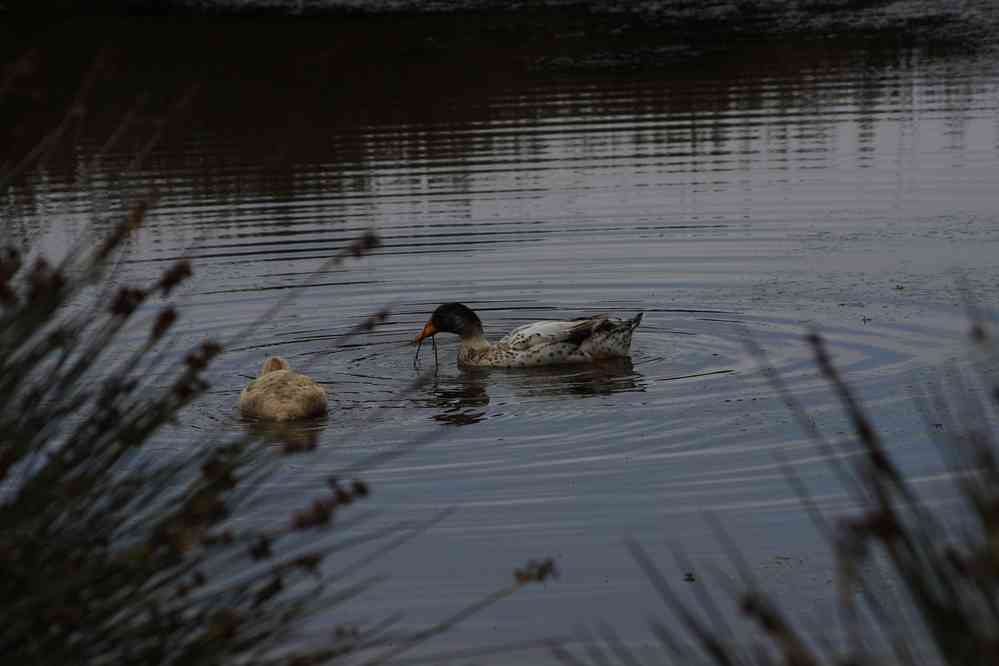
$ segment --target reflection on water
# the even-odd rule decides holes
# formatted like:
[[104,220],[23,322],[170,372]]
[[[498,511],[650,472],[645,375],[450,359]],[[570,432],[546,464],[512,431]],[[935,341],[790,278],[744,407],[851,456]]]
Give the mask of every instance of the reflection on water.
[[[83,110],[42,167],[0,193],[4,236],[57,250],[78,236],[95,213],[109,221],[136,197],[157,199],[117,278],[145,284],[164,262],[192,255],[195,275],[180,294],[177,350],[206,336],[226,339],[304,282],[293,303],[234,344],[219,361],[210,394],[164,437],[166,446],[189,446],[192,434],[234,412],[240,389],[265,355],[279,352],[330,390],[329,419],[271,435],[278,444],[317,449],[289,462],[267,492],[276,514],[355,461],[414,441],[431,442],[366,472],[386,521],[422,520],[444,506],[460,510],[387,563],[394,579],[368,597],[365,613],[411,609],[413,622],[432,621],[479,596],[528,558],[554,554],[564,575],[559,583],[496,608],[447,638],[455,644],[551,635],[598,614],[617,616],[628,640],[644,640],[641,606],[656,604],[618,542],[627,533],[659,552],[672,540],[705,562],[723,559],[701,518],[710,509],[730,526],[752,564],[791,553],[809,563],[798,571],[759,570],[762,584],[788,587],[805,612],[832,599],[823,550],[783,478],[776,457],[792,464],[823,510],[843,508],[837,485],[743,349],[745,331],[751,333],[819,426],[835,437],[849,429],[800,340],[804,329],[821,328],[840,366],[888,433],[902,468],[928,479],[945,478],[906,396],[942,363],[962,361],[956,268],[984,308],[999,303],[999,199],[999,67],[993,2],[963,2],[941,23],[929,3],[901,0],[858,30],[786,31],[764,40],[745,31],[669,30],[628,18],[525,15],[248,22],[85,22],[8,35],[0,49],[25,47],[27,37],[53,40],[0,100],[0,162],[13,162],[62,118],[97,42],[115,44]],[[438,303],[464,301],[481,313],[492,338],[530,321],[644,311],[628,363],[513,371],[456,368],[454,341],[441,341],[439,375],[414,391],[413,338]],[[385,241],[379,254],[316,275],[321,263],[372,226]],[[388,303],[390,321],[346,342],[343,335]],[[167,116],[172,104],[194,83],[201,84],[190,108]],[[132,160],[165,121],[166,129],[144,162]]]
[[423,402],[438,411],[430,417],[436,421],[450,425],[471,425],[482,420],[486,413],[482,408],[488,405],[490,401],[487,390],[488,374],[480,369],[470,369],[455,376],[446,378],[437,376],[427,385],[419,390],[423,394]]
[[[131,156],[166,117],[173,101],[193,84],[199,84],[193,108],[174,117],[147,167],[161,176],[155,184],[173,218],[183,217],[186,227],[234,231],[254,219],[261,231],[240,244],[208,242],[199,245],[204,255],[249,256],[271,232],[304,243],[314,234],[294,229],[323,212],[325,197],[345,196],[360,209],[420,213],[405,196],[417,192],[446,197],[440,204],[484,202],[482,195],[527,194],[551,184],[554,169],[567,186],[586,170],[626,167],[653,184],[655,173],[684,175],[703,192],[713,191],[726,171],[752,176],[754,164],[773,177],[802,169],[877,166],[878,147],[885,148],[894,122],[907,126],[913,106],[939,117],[948,127],[944,140],[953,148],[977,142],[968,126],[994,105],[975,91],[992,70],[991,61],[974,53],[974,42],[934,43],[933,50],[898,46],[899,33],[888,31],[861,39],[816,40],[810,35],[785,34],[778,40],[736,42],[729,48],[660,49],[657,62],[634,68],[633,55],[676,42],[672,33],[637,34],[606,53],[604,65],[587,74],[552,63],[551,40],[533,39],[521,46],[516,24],[490,47],[473,48],[476,29],[493,35],[500,29],[466,18],[463,36],[441,35],[439,24],[415,18],[382,24],[316,20],[283,30],[257,24],[99,24],[87,29],[111,32],[125,58],[107,57],[109,71],[97,83],[78,137],[79,149],[54,153],[47,164],[47,179],[14,191],[18,203],[40,212],[56,202],[73,207],[95,203],[79,199],[85,188],[113,187],[123,193],[147,187],[148,170],[126,169]],[[32,66],[49,78],[27,77],[4,98],[4,140],[13,157],[27,150],[58,118],[57,111],[70,101],[91,59],[43,53]],[[566,33],[556,44],[585,52],[601,48],[563,27]],[[620,29],[594,20],[590,32]],[[931,94],[923,87],[928,76],[938,80]],[[170,48],[183,30],[185,49]],[[435,242],[443,236],[430,232],[418,236]],[[152,99],[137,97],[152,86]]]
[[415,396],[418,402],[440,410],[430,418],[436,421],[452,425],[468,425],[477,423],[487,416],[484,407],[490,403],[488,388],[493,380],[502,381],[513,396],[525,398],[589,397],[596,395],[607,395],[624,391],[642,391],[641,374],[635,370],[630,358],[606,360],[588,365],[571,365],[516,369],[486,368],[462,368],[458,375],[446,376],[438,375],[427,385],[420,388],[421,395]]
[[328,419],[323,417],[290,422],[274,422],[258,420],[243,420],[243,427],[263,441],[270,443],[281,448],[283,452],[291,454],[314,450],[319,445],[322,435],[328,424]]
[[574,366],[555,366],[532,369],[527,373],[518,373],[511,383],[514,393],[532,397],[589,397],[599,395],[606,395],[626,391],[642,391],[641,374],[635,370],[631,358],[607,359],[598,363]]

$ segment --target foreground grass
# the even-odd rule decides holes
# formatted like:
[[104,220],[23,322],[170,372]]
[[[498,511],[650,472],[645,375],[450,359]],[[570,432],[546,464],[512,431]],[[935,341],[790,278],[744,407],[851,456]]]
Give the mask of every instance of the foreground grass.
[[[207,390],[206,370],[223,349],[207,339],[189,351],[178,369],[167,341],[179,314],[168,298],[192,274],[191,264],[181,260],[146,285],[108,287],[109,269],[126,238],[140,227],[146,206],[137,206],[100,244],[78,246],[57,266],[40,257],[26,267],[17,248],[5,247],[0,255],[0,509],[0,615],[0,653],[12,663],[163,664],[253,664],[384,663],[530,583],[547,579],[554,573],[551,561],[532,562],[515,572],[512,583],[439,623],[414,633],[392,632],[397,616],[360,625],[345,623],[325,628],[319,645],[304,632],[312,618],[339,608],[341,617],[355,616],[361,594],[380,579],[364,573],[368,565],[429,525],[399,525],[367,533],[338,528],[370,493],[362,479],[329,477],[326,489],[300,498],[299,507],[279,522],[256,520],[250,500],[284,457],[308,455],[316,444],[291,438],[277,448],[254,431],[228,441],[215,432],[179,451],[149,450],[160,430]],[[329,260],[334,263],[362,256],[379,244],[376,236],[367,233]],[[140,324],[149,327],[144,343],[131,350],[121,339]],[[354,333],[368,330],[384,319],[382,312],[355,326]],[[376,544],[361,558],[349,554],[361,544]],[[153,307],[155,314],[144,325],[133,320]],[[354,464],[355,474],[380,461],[374,459]],[[335,555],[339,569],[327,564]]]
[[[155,447],[159,432],[209,389],[206,371],[225,349],[217,341],[205,340],[178,357],[172,332],[181,313],[170,299],[195,268],[182,259],[145,284],[122,284],[114,269],[130,237],[139,232],[154,197],[133,202],[119,217],[106,210],[93,217],[103,230],[89,229],[58,264],[21,247],[0,246],[0,572],[0,654],[6,664],[253,664],[386,663],[527,584],[547,579],[555,572],[550,560],[528,563],[493,594],[418,632],[395,629],[402,612],[361,622],[364,592],[381,579],[367,572],[371,564],[444,516],[431,516],[422,524],[399,524],[376,530],[356,529],[365,516],[355,509],[372,492],[362,477],[367,469],[404,449],[352,463],[349,473],[329,477],[325,486],[297,496],[297,508],[278,520],[260,518],[252,501],[286,456],[307,456],[317,446],[314,440],[286,436],[277,447],[257,429],[238,437],[211,431],[176,451]],[[32,150],[0,169],[0,192],[43,164],[85,116],[88,91],[103,72],[103,59],[98,57],[63,118]],[[319,272],[369,253],[381,244],[376,234],[366,233],[326,260]],[[166,123],[190,104],[191,90],[159,121],[126,170],[136,169],[156,144]],[[388,313],[379,310],[346,333],[358,336],[383,322]],[[0,100],[12,80],[30,69],[30,53],[3,83]],[[260,321],[230,335],[235,339],[249,335]],[[344,619],[317,627],[318,616]],[[262,316],[268,317],[288,303],[286,298]],[[121,132],[115,131],[103,148],[111,147]]]
[[[875,664],[943,664],[954,666],[999,663],[999,465],[996,425],[999,409],[999,348],[982,322],[972,326],[971,337],[977,356],[977,377],[948,374],[947,382],[929,387],[913,398],[944,458],[964,504],[961,526],[949,525],[943,508],[927,505],[888,453],[885,439],[835,365],[821,336],[807,336],[818,366],[838,398],[853,427],[853,441],[837,445],[828,441],[767,361],[761,349],[749,344],[774,386],[861,511],[834,523],[818,512],[792,468],[784,463],[783,470],[830,546],[838,563],[840,622],[825,625],[822,634],[802,632],[795,619],[757,585],[737,546],[716,521],[714,526],[739,575],[742,591],[735,593],[735,604],[759,631],[751,645],[738,641],[710,591],[698,587],[695,606],[683,602],[664,571],[636,541],[628,546],[674,618],[651,618],[650,625],[671,663],[684,664],[821,666]],[[646,663],[605,624],[599,641],[590,642],[581,654],[554,645],[554,654],[563,664],[635,665]],[[884,599],[872,578],[886,573],[905,591],[900,599]],[[677,551],[677,565],[689,571],[689,561]],[[854,465],[846,452],[860,449],[862,455]],[[877,558],[885,567],[866,566]],[[697,585],[712,585],[710,577]]]

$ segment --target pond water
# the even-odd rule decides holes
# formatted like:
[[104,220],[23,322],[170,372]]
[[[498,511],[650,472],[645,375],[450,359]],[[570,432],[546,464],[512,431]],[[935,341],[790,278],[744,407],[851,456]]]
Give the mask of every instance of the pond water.
[[[81,234],[91,219],[110,220],[128,200],[155,197],[155,205],[121,269],[121,280],[147,280],[182,255],[194,258],[195,277],[182,294],[181,348],[208,336],[232,343],[216,368],[212,391],[164,438],[169,445],[186,446],[207,431],[242,432],[234,404],[266,355],[278,353],[328,387],[333,402],[314,454],[293,461],[267,491],[273,516],[283,515],[332,473],[365,455],[420,441],[420,446],[363,474],[374,488],[372,525],[428,519],[444,507],[456,512],[374,567],[392,577],[358,603],[362,618],[377,618],[403,608],[407,627],[433,622],[509,582],[512,569],[530,558],[553,556],[563,576],[487,610],[433,643],[431,651],[570,635],[579,624],[607,618],[634,645],[653,644],[643,618],[661,605],[622,544],[627,536],[644,543],[683,591],[685,572],[668,557],[674,543],[693,557],[699,580],[711,580],[708,564],[726,569],[727,556],[705,522],[705,511],[718,516],[766,586],[808,626],[836,601],[831,558],[778,467],[785,458],[830,513],[848,505],[842,489],[745,350],[746,333],[758,342],[820,427],[836,439],[849,430],[801,337],[817,328],[890,441],[891,451],[931,498],[947,498],[948,481],[909,394],[946,365],[966,361],[964,295],[991,309],[999,296],[999,75],[994,12],[986,1],[942,18],[916,3],[897,3],[860,29],[780,30],[765,34],[579,16],[386,17],[263,22],[228,20],[86,22],[28,28],[7,41],[12,51],[40,44],[33,71],[6,93],[4,139],[21,151],[59,121],[101,43],[107,46],[95,85],[81,100],[86,113],[40,170],[25,174],[1,199],[7,237],[56,252]],[[578,368],[462,371],[455,366],[455,339],[440,337],[440,370],[417,388],[407,388],[434,364],[427,346],[416,369],[412,341],[438,303],[460,300],[478,311],[491,338],[532,320],[644,312],[630,362]],[[385,244],[371,256],[324,269],[324,262],[370,228]],[[368,315],[386,306],[391,316],[372,332],[343,337]],[[547,659],[538,652],[491,657],[488,663]],[[251,330],[245,327],[288,297],[294,299]],[[895,18],[900,5],[917,17]]]

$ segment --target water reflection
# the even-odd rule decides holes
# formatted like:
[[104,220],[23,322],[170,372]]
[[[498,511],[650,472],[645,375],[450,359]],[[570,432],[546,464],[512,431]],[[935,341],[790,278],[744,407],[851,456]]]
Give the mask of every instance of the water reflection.
[[482,421],[486,415],[486,407],[491,402],[486,388],[489,374],[485,369],[473,368],[461,372],[455,376],[448,377],[436,376],[433,381],[423,388],[427,395],[420,400],[440,411],[432,416],[433,420],[449,425],[470,425]]
[[529,397],[578,397],[582,398],[628,391],[645,391],[641,382],[642,376],[634,367],[630,358],[608,360],[592,364],[573,366],[557,366],[538,368],[528,373],[517,373],[511,382],[514,394]]
[[324,431],[328,424],[328,416],[317,418],[291,422],[243,421],[245,429],[252,433],[262,440],[280,448],[286,453],[296,453],[316,449]]
[[[808,36],[788,34],[778,41],[738,42],[723,50],[670,49],[679,33],[635,33],[620,41],[600,69],[635,66],[636,54],[659,54],[626,75],[593,75],[600,85],[584,85],[562,71],[587,62],[583,54],[592,49],[604,54],[599,38],[570,40],[579,57],[551,60],[547,41],[482,47],[473,30],[495,33],[498,26],[466,24],[469,42],[449,43],[429,19],[392,22],[392,40],[387,43],[379,25],[320,21],[277,34],[269,27],[239,24],[184,26],[184,53],[176,52],[177,26],[104,24],[96,31],[129,55],[108,65],[111,75],[93,93],[95,103],[75,145],[51,155],[46,167],[52,179],[85,188],[114,181],[164,115],[174,122],[151,157],[163,203],[185,213],[192,197],[234,203],[262,194],[270,202],[268,217],[277,225],[294,226],[305,211],[288,209],[272,199],[318,192],[350,194],[372,209],[384,204],[364,198],[430,190],[473,201],[483,176],[519,158],[531,164],[517,173],[524,188],[567,158],[591,169],[611,159],[687,173],[740,170],[758,154],[767,155],[770,169],[787,170],[826,164],[842,143],[842,121],[856,122],[855,140],[861,148],[881,139],[876,124],[911,110],[920,84],[935,67],[947,82],[939,109],[959,136],[974,119],[972,99],[990,72],[975,59],[974,44],[935,44],[932,53],[899,48],[894,31],[857,45],[847,38],[816,43]],[[14,156],[23,155],[59,121],[56,111],[69,105],[90,57],[59,58],[57,49],[30,63],[43,75],[18,81],[0,108],[0,138]],[[18,208],[42,210],[66,193],[30,180],[15,192]],[[199,71],[201,87],[189,118],[171,116],[169,103],[191,86],[190,71]],[[241,223],[240,216],[218,210],[208,221],[215,230]],[[593,19],[580,35],[615,30],[603,20]],[[460,50],[460,58],[445,58],[425,45]],[[119,184],[124,189],[142,185],[143,174],[134,174]],[[155,98],[138,106],[136,91],[155,89]],[[571,151],[553,161],[552,142],[561,143]],[[682,69],[683,77],[662,75],[661,67]],[[121,134],[112,151],[102,151],[109,137]],[[123,127],[123,117],[131,110],[137,118]],[[490,71],[489,85],[482,85],[482,71]],[[398,41],[396,52],[385,52],[386,45]],[[262,54],[259,43],[274,43]]]
[[458,375],[450,376],[438,376],[424,388],[425,393],[419,401],[440,411],[430,418],[449,425],[469,425],[477,423],[488,417],[487,407],[490,403],[489,387],[493,386],[516,397],[524,399],[571,397],[583,398],[629,391],[645,391],[641,373],[636,370],[630,358],[621,358],[585,365],[573,365],[518,369],[484,368],[461,369]]

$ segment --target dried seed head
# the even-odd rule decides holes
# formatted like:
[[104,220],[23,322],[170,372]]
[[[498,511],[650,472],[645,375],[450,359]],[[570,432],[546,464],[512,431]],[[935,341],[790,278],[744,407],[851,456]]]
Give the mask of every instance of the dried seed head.
[[34,280],[39,275],[47,276],[51,269],[51,267],[48,261],[45,257],[37,257],[32,267],[31,272],[30,280]]
[[781,624],[778,617],[776,617],[766,602],[755,594],[747,594],[743,597],[740,607],[743,613],[748,616],[756,619],[764,630],[772,635],[780,631]]
[[8,282],[21,267],[21,254],[14,248],[9,246],[0,250],[0,305],[14,305],[17,301],[17,294]]
[[188,525],[214,524],[228,517],[229,511],[224,501],[214,490],[203,490],[189,500],[184,511],[184,518]]
[[238,631],[241,621],[241,617],[235,610],[229,609],[222,609],[214,613],[209,621],[208,628],[208,635],[215,639],[231,639],[235,637]]
[[18,300],[16,293],[9,285],[6,279],[0,277],[0,305],[7,306],[12,306],[17,304]]
[[22,263],[20,252],[12,246],[6,246],[0,250],[0,283],[5,282],[13,277],[21,267]]
[[164,297],[168,296],[174,288],[187,278],[191,277],[192,273],[191,262],[187,259],[183,259],[178,261],[164,273],[158,285],[162,291]]
[[381,241],[379,236],[373,231],[369,231],[362,236],[351,243],[350,248],[351,254],[355,257],[361,257],[367,252],[381,246]]
[[222,352],[223,348],[221,344],[209,340],[207,340],[202,343],[201,349],[206,361],[209,361]]
[[202,370],[206,368],[210,360],[221,353],[223,349],[221,345],[212,341],[204,341],[198,349],[188,354],[185,359],[185,363],[191,370],[198,371]]
[[10,306],[16,304],[18,299],[15,291],[9,284],[10,279],[15,275],[22,265],[20,254],[17,249],[11,246],[8,246],[0,250],[0,305]]
[[59,290],[65,286],[65,278],[59,273],[55,271],[44,257],[38,257],[35,262],[28,278],[30,302],[37,302]]
[[152,341],[158,341],[175,322],[178,316],[175,308],[170,305],[161,311],[155,322],[150,336]]
[[113,315],[127,317],[131,315],[146,298],[146,292],[138,288],[123,287],[118,290],[112,302],[110,310]]
[[371,331],[378,325],[384,322],[388,316],[388,310],[382,310],[368,317],[362,325],[363,330],[367,331]]
[[281,592],[284,588],[283,579],[279,576],[275,576],[270,582],[258,591],[254,598],[253,604],[255,608],[266,602]]
[[181,554],[187,553],[194,547],[197,542],[197,531],[186,526],[175,525],[167,530],[162,536],[173,549],[176,553]]
[[61,348],[67,345],[70,337],[66,329],[60,327],[49,333],[48,340],[49,344],[54,348]]
[[212,459],[203,464],[201,469],[202,475],[207,481],[218,484],[226,489],[231,489],[235,487],[238,482],[231,467],[218,459]]
[[57,291],[62,290],[66,284],[66,280],[62,273],[58,271],[56,271],[51,274],[50,279],[50,289]]
[[340,487],[336,487],[334,491],[334,496],[336,504],[349,505],[353,500],[353,496],[349,491],[344,489]]
[[271,539],[265,535],[261,535],[258,540],[250,549],[250,554],[253,560],[257,560],[266,559],[272,557]]
[[97,253],[98,262],[103,261],[116,248],[127,239],[130,234],[141,226],[145,219],[146,214],[150,206],[149,201],[140,201],[130,209],[125,219],[116,225],[114,229],[99,247]]
[[321,564],[322,556],[317,554],[308,554],[292,560],[291,565],[299,567],[309,573],[317,573],[319,565]]
[[172,390],[175,396],[181,401],[186,403],[209,388],[209,385],[204,381],[194,376],[187,375],[178,379]]
[[336,503],[328,499],[324,500],[320,499],[314,501],[310,508],[293,514],[292,525],[293,529],[307,529],[315,527],[328,525],[331,521],[336,507]]
[[173,392],[177,398],[184,402],[188,401],[194,397],[195,391],[192,385],[192,382],[182,378],[173,388]]
[[353,494],[357,497],[367,497],[369,494],[369,487],[364,481],[360,480],[354,480],[352,484],[352,488]]
[[129,212],[127,220],[128,228],[129,232],[136,230],[143,224],[146,214],[150,206],[149,202],[145,200],[140,200]]
[[557,578],[558,574],[552,557],[541,561],[530,560],[525,567],[514,571],[515,580],[519,583],[542,582],[549,578]]
[[185,363],[191,370],[198,371],[205,369],[207,366],[207,361],[200,352],[200,350],[188,354],[185,358]]

